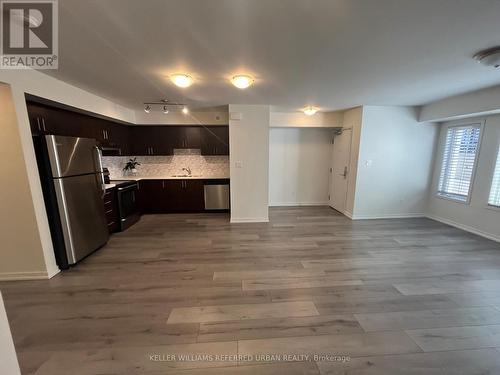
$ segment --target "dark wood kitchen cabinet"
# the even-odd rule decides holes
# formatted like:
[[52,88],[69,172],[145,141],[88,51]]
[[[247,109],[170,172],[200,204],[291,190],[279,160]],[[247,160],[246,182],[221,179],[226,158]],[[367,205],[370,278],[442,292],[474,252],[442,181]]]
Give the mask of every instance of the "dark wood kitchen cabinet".
[[139,189],[140,205],[142,213],[149,214],[171,213],[180,212],[202,212],[204,209],[204,185],[203,180],[160,180],[148,179],[139,181]]
[[201,146],[201,132],[199,126],[165,126],[164,128],[170,143],[172,149],[199,149]]
[[119,231],[119,222],[118,205],[116,188],[115,187],[106,190],[103,200],[105,212],[108,228],[109,233],[113,233]]
[[229,155],[229,126],[171,125],[137,125],[125,124],[91,113],[33,96],[27,96],[27,105],[32,135],[42,135],[49,134],[78,137],[92,138],[96,139],[105,156],[127,155],[132,156],[173,155],[173,149],[201,149],[201,155]]
[[73,117],[70,111],[64,111],[38,104],[28,104],[28,114],[33,135],[39,135],[54,134],[68,136],[78,136],[81,132],[82,120],[77,116]]
[[201,129],[201,155],[229,155],[229,126],[209,126]]
[[203,180],[167,180],[166,185],[171,197],[168,202],[168,212],[202,212],[204,209],[204,187]]
[[145,180],[139,180],[139,201],[140,209],[142,213],[151,214],[163,213],[167,212],[168,206],[168,201],[170,198],[166,186],[165,180],[155,179],[149,179]]
[[127,127],[123,125],[112,123],[114,122],[96,118],[94,119],[89,119],[88,124],[89,130],[102,148],[109,149],[117,149],[119,155],[127,155],[129,152],[128,145],[129,147],[129,131]]
[[172,155],[173,151],[168,131],[166,130],[167,126],[146,126],[132,126],[130,129],[130,151],[132,155]]

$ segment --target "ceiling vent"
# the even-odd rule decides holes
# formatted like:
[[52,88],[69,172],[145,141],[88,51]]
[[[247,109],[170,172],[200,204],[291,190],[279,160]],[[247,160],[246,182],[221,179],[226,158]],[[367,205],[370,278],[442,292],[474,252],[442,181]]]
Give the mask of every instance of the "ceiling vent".
[[500,66],[500,46],[495,47],[491,48],[479,52],[474,55],[474,59],[480,63],[486,66],[491,66],[495,68],[499,68]]

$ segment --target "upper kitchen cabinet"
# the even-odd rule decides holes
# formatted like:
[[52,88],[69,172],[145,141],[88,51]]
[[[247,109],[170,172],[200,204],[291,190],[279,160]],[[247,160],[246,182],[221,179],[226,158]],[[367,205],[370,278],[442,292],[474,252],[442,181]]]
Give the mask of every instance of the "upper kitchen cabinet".
[[201,130],[201,155],[229,155],[229,126],[210,126],[208,127],[203,127]]
[[132,155],[173,155],[170,135],[165,126],[152,126],[140,125],[131,127],[129,135],[130,139],[130,151]]
[[72,113],[68,111],[61,110],[36,103],[28,102],[27,106],[31,129],[33,135],[40,135],[53,134],[67,136],[77,136],[80,134],[82,123],[81,118],[73,118]]
[[201,134],[199,126],[165,126],[164,128],[168,135],[168,138],[173,149],[200,149],[201,145]]
[[130,146],[129,137],[129,126],[118,124],[104,119],[94,118],[92,121],[92,126],[95,139],[96,138],[103,150],[103,155],[126,155],[130,153],[129,144]]

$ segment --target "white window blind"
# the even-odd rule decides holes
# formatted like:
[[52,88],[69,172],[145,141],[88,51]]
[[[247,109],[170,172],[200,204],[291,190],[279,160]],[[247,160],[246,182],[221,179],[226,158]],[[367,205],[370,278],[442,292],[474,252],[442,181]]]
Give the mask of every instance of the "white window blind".
[[496,162],[492,183],[491,190],[488,203],[492,206],[500,207],[500,146],[499,149]]
[[448,128],[447,133],[439,182],[438,191],[438,195],[455,200],[463,202],[468,202],[470,191],[476,160],[476,155],[479,147],[480,131],[480,124],[472,125],[452,127]]

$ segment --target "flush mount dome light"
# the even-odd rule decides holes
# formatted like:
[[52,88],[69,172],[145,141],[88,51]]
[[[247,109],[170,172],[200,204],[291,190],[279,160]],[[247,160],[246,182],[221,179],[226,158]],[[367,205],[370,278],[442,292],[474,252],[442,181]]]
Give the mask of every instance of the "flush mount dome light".
[[184,114],[188,114],[189,112],[188,108],[185,106],[184,106],[182,110],[183,115]]
[[308,116],[312,116],[317,113],[318,109],[312,106],[308,106],[303,110],[304,114]]
[[171,76],[170,77],[171,81],[177,86],[182,88],[186,88],[192,85],[193,81],[192,77],[186,74],[175,74]]
[[490,48],[479,52],[474,55],[474,59],[480,63],[486,66],[491,66],[495,68],[499,68],[500,66],[500,46]]
[[252,85],[254,83],[254,79],[251,76],[247,75],[237,75],[232,77],[231,81],[234,86],[240,89],[245,89]]

